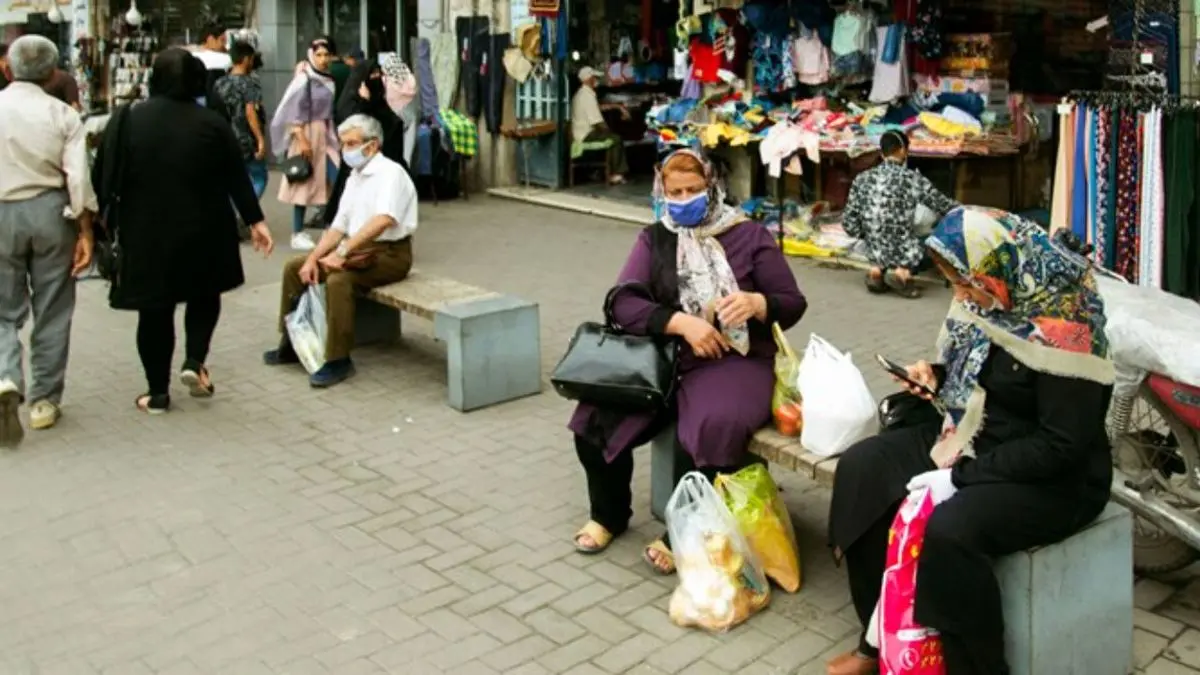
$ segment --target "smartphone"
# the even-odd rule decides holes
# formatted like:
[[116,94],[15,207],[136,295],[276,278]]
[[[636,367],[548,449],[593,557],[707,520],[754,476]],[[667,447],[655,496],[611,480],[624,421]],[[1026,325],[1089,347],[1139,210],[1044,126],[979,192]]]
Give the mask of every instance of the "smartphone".
[[932,397],[936,398],[937,394],[927,386],[911,378],[905,368],[890,360],[878,354],[876,356],[877,361],[887,372],[909,384],[909,385],[922,391]]

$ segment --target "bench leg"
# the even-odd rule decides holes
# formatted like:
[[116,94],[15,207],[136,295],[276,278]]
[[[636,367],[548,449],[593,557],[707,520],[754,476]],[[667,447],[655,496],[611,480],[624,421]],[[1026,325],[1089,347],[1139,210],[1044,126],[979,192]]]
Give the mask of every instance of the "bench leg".
[[651,454],[651,514],[658,520],[665,523],[665,513],[667,504],[675,488],[675,463],[676,425],[672,423],[655,437],[650,444]]
[[538,393],[541,389],[541,357],[538,305],[506,295],[501,297],[453,305],[444,309],[436,315],[434,323],[435,335],[447,344],[448,403],[452,408],[464,412]]
[[355,346],[378,344],[390,344],[399,340],[401,332],[401,312],[396,309],[373,301],[363,297],[357,297],[355,301]]

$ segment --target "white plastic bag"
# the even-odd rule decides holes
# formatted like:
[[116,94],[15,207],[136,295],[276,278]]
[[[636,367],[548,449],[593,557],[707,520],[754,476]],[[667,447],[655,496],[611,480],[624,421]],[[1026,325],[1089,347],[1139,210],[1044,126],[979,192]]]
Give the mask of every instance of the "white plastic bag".
[[875,431],[876,404],[859,369],[853,364],[849,355],[842,353],[821,337],[812,334],[799,369],[798,384],[804,404],[804,421],[801,436],[801,445],[807,450],[820,456],[832,456],[847,450],[853,443]]
[[313,374],[324,365],[327,334],[325,288],[323,284],[310,286],[300,298],[295,310],[286,316],[285,323],[290,342],[300,361],[309,373]]
[[1158,373],[1192,386],[1200,386],[1200,343],[1195,339],[1200,333],[1200,305],[1192,301],[1157,289],[1132,285],[1097,274],[1098,288],[1104,302],[1107,320],[1106,333],[1110,343],[1110,354],[1117,367],[1116,396],[1133,396],[1147,372]]
[[681,627],[696,626],[715,632],[726,631],[744,621],[769,603],[770,589],[762,565],[741,533],[733,516],[706,477],[698,472],[690,472],[682,478],[666,507],[666,517],[679,583],[670,601],[669,614],[672,621]]

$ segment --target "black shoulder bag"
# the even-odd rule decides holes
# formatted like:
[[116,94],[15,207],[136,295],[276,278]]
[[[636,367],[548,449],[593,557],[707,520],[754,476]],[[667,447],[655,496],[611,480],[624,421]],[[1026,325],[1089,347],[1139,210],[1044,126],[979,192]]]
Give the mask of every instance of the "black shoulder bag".
[[621,290],[641,286],[634,284],[622,284],[611,289],[604,300],[605,323],[585,322],[578,327],[564,355],[551,376],[551,382],[557,392],[565,398],[591,404],[601,408],[633,412],[656,412],[670,406],[676,380],[677,343],[675,339],[633,335],[624,332],[616,322],[612,311],[614,300]]
[[[313,175],[313,166],[309,159],[302,154],[298,154],[287,158],[281,163],[280,167],[285,179],[291,184],[307,182]],[[306,74],[306,91],[308,102],[308,124],[312,123],[312,77]],[[309,133],[306,125],[304,133]]]
[[128,120],[130,105],[118,107],[108,122],[114,126],[114,143],[106,149],[105,164],[101,169],[104,183],[101,187],[105,196],[105,205],[99,219],[99,226],[104,236],[96,242],[94,253],[98,275],[113,285],[119,282],[122,255],[119,234],[120,205],[128,160]]

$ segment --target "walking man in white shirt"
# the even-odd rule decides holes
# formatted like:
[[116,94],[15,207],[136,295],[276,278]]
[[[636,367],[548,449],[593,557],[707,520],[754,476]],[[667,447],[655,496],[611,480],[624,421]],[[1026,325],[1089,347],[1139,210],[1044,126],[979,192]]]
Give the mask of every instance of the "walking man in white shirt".
[[[24,435],[17,413],[21,402],[30,401],[30,425],[35,429],[46,429],[57,423],[65,381],[72,318],[75,302],[75,276],[90,266],[93,242],[91,224],[97,205],[90,179],[84,129],[78,112],[42,89],[54,74],[59,52],[50,39],[28,34],[11,43],[8,55],[13,82],[0,93],[0,210],[0,447],[15,447]],[[19,332],[32,312],[33,326],[30,339],[32,382],[26,390]]]
[[346,119],[338,128],[343,160],[351,169],[335,218],[310,254],[293,258],[284,266],[279,328],[283,336],[279,348],[264,353],[264,362],[269,365],[295,364],[299,360],[288,339],[284,320],[308,285],[325,283],[327,334],[324,366],[310,377],[311,387],[330,387],[355,374],[350,352],[354,344],[355,293],[402,280],[413,267],[412,236],[417,228],[418,203],[415,186],[404,167],[381,154],[383,132],[378,120],[359,113]]

